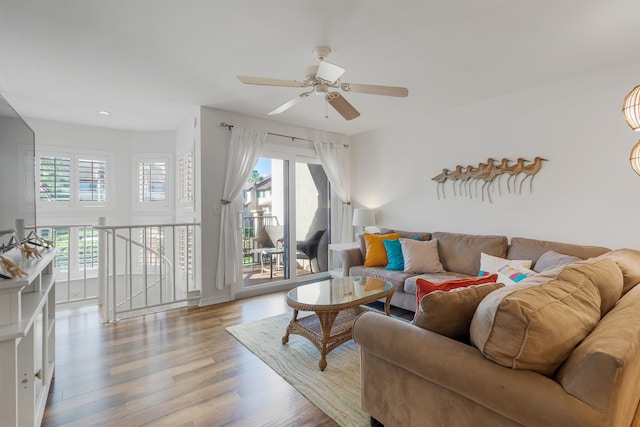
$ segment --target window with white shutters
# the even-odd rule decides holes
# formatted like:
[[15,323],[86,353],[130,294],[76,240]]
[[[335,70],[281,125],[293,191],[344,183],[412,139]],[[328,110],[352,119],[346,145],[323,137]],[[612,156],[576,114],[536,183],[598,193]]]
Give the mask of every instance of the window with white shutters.
[[71,158],[67,157],[45,156],[39,157],[39,169],[40,191],[39,200],[43,202],[71,202]]
[[78,187],[78,200],[82,202],[105,202],[107,197],[106,190],[106,170],[107,168],[106,161],[80,158],[77,163]]
[[167,161],[139,161],[138,166],[138,201],[141,203],[165,202],[167,197]]
[[111,156],[105,153],[79,152],[69,152],[56,149],[37,151],[37,174],[39,191],[38,204],[46,210],[54,210],[58,208],[83,207],[89,206],[104,207],[108,205],[110,201],[109,165]]
[[192,152],[188,152],[179,157],[178,162],[178,201],[184,204],[188,204],[193,203],[193,156]]

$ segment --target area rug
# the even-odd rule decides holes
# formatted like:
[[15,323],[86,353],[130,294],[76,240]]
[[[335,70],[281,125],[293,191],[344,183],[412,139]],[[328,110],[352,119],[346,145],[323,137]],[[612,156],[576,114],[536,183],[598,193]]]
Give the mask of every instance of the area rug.
[[318,365],[320,353],[309,341],[299,335],[290,335],[289,342],[285,345],[281,345],[281,339],[291,318],[291,314],[283,314],[261,320],[229,327],[226,330],[301,393],[316,406],[340,425],[357,427],[369,425],[369,416],[361,409],[359,351],[358,346],[352,340],[338,347],[327,355],[328,365],[324,371],[320,371]]

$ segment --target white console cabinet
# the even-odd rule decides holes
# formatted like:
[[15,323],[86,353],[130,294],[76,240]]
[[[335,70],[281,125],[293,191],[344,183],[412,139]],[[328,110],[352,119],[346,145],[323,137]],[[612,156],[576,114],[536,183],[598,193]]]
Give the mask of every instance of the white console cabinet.
[[[12,279],[0,279],[0,426],[6,427],[40,426],[54,373],[55,360],[55,272],[53,261],[56,249],[44,249],[40,251],[42,259],[23,260],[19,250],[15,249],[1,255],[17,264],[27,275],[27,277]],[[6,275],[7,271],[2,268],[1,272]]]

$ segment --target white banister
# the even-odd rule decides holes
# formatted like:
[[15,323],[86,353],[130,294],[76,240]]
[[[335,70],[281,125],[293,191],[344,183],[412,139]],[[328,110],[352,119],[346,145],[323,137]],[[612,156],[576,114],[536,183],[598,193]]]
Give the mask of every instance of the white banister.
[[[127,316],[147,313],[150,309],[167,308],[192,303],[199,299],[199,291],[193,282],[193,265],[195,246],[192,237],[200,223],[173,223],[113,226],[105,223],[93,227],[109,237],[109,249],[102,251],[106,258],[101,260],[107,272],[106,277],[100,279],[101,291],[106,296],[104,310],[105,318],[112,322]],[[134,235],[133,230],[140,230],[138,239]],[[138,260],[134,255],[137,251],[139,255]],[[178,247],[182,240],[184,247]]]
[[[107,282],[108,272],[108,248],[107,235],[105,231],[99,229],[99,242],[98,265],[98,300],[99,310],[103,322],[107,321],[105,308],[108,307]],[[107,225],[107,217],[98,217],[98,223],[101,227]]]

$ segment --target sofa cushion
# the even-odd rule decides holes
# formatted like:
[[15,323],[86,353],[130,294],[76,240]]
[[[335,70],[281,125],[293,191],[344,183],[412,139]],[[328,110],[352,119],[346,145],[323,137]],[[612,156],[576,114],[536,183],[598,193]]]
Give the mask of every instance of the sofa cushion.
[[579,257],[562,254],[553,250],[549,250],[540,256],[536,262],[536,267],[535,265],[534,271],[541,272],[555,267],[562,266],[579,261],[580,259]]
[[405,280],[413,275],[401,271],[387,270],[383,267],[374,267],[354,266],[349,269],[349,276],[363,276],[376,278],[388,281],[394,286],[395,292],[402,292],[403,290]]
[[407,239],[400,239],[402,251],[402,255],[404,259],[404,273],[432,273],[445,272],[439,258],[437,240],[422,241]]
[[416,279],[416,284],[417,288],[416,293],[416,303],[418,307],[422,299],[429,293],[437,291],[442,291],[446,292],[454,289],[463,288],[475,285],[490,283],[495,283],[498,277],[497,273],[492,275],[479,277],[468,277],[440,282],[433,282],[420,278]]
[[518,284],[496,290],[483,299],[475,312],[470,329],[471,342],[489,359],[501,365],[517,369],[527,369],[546,375],[552,375],[561,363],[566,359],[577,344],[590,333],[600,319],[600,294],[597,287],[586,275],[582,275],[577,283],[554,279],[537,286]]
[[533,265],[534,271],[536,268],[536,261],[547,251],[552,250],[564,254],[574,256],[585,259],[598,256],[609,251],[607,248],[596,246],[585,246],[525,238],[513,237],[511,240],[507,258],[512,259],[530,259],[534,261]]
[[558,276],[558,279],[577,283],[586,278],[596,285],[600,294],[601,304],[601,316],[605,315],[616,303],[619,299],[621,295],[623,286],[623,276],[621,270],[613,260],[609,258],[604,258],[593,262],[587,263],[573,264],[565,267]]
[[480,258],[480,269],[478,275],[481,276],[496,273],[505,266],[514,266],[523,267],[529,269],[532,264],[532,260],[511,260],[504,258],[490,255],[483,252]]
[[417,290],[416,281],[420,278],[428,281],[433,283],[437,283],[460,278],[475,277],[459,273],[451,272],[443,272],[441,273],[435,273],[416,275],[411,276],[406,279],[404,285],[404,292],[412,295],[416,295]]
[[461,234],[442,232],[435,232],[432,237],[438,240],[438,248],[440,256],[440,260],[445,270],[476,276],[478,275],[480,267],[480,257],[482,252],[491,255],[504,258],[507,254],[508,242],[507,237],[503,236],[492,236]]
[[391,229],[385,228],[380,228],[380,234],[384,234],[399,233],[401,238],[406,238],[410,239],[426,241],[431,240],[432,234],[428,232],[417,232],[398,230]]
[[[556,378],[566,392],[603,413],[609,413],[608,409],[612,402],[628,399],[633,396],[637,398],[640,388],[637,358],[640,346],[640,286],[626,294],[607,315],[603,317],[594,329],[575,349],[557,373]],[[627,414],[612,414],[613,418],[619,416],[623,419],[631,419],[638,400],[620,406],[626,408]],[[611,419],[609,425],[622,425],[617,419]]]
[[364,239],[366,248],[366,252],[364,264],[366,267],[385,266],[388,264],[387,255],[383,240],[390,240],[397,239],[401,236],[397,233],[381,235],[366,233],[364,233]]
[[428,294],[423,297],[413,319],[412,324],[451,338],[458,339],[468,336],[470,326],[475,310],[482,299],[491,292],[505,285],[499,283],[488,283],[462,288],[457,288],[447,292],[439,290]]

